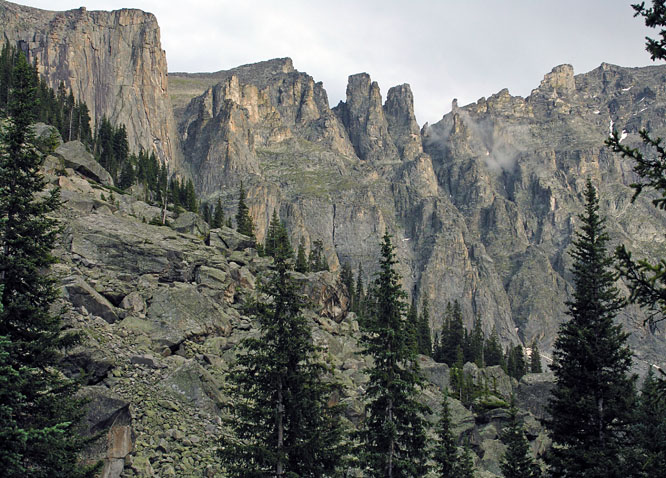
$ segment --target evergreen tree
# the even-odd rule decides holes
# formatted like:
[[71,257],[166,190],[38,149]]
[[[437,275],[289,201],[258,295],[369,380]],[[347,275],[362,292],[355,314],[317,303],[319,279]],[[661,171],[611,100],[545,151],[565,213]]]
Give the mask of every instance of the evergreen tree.
[[0,413],[4,416],[0,425],[2,474],[6,477],[75,477],[92,476],[96,470],[89,467],[80,467],[77,462],[78,454],[85,443],[78,433],[83,410],[81,401],[74,398],[78,384],[63,378],[57,369],[61,349],[74,344],[75,336],[62,334],[60,318],[49,311],[57,295],[56,281],[47,271],[56,260],[51,253],[58,231],[58,224],[50,216],[59,206],[59,190],[45,192],[46,182],[38,170],[45,159],[34,146],[34,135],[30,127],[34,118],[37,87],[36,74],[21,53],[16,57],[8,103],[9,120],[2,128],[0,135],[0,244],[0,285],[2,289],[2,311],[0,315],[0,335],[3,339],[0,354],[0,380],[11,385],[0,393],[13,401],[0,403]]
[[644,477],[654,477],[662,475],[666,469],[666,395],[661,391],[657,380],[650,369],[644,380],[638,405],[636,423],[633,433],[637,450],[636,465]]
[[285,225],[280,220],[276,210],[274,209],[267,233],[264,246],[264,254],[277,259],[278,257],[285,261],[293,258],[293,254]]
[[433,454],[433,458],[436,464],[437,473],[440,478],[458,478],[459,456],[456,437],[453,434],[450,409],[448,403],[448,393],[445,393],[437,427],[437,439]]
[[474,478],[475,474],[474,469],[474,462],[470,448],[467,444],[463,449],[463,452],[459,460],[459,464],[457,468],[457,478]]
[[337,385],[326,377],[330,371],[317,360],[318,349],[312,343],[311,330],[301,312],[306,300],[298,293],[296,283],[290,276],[287,263],[279,255],[276,259],[275,271],[267,283],[260,288],[263,296],[250,304],[249,309],[259,325],[260,336],[244,338],[236,363],[227,376],[231,401],[229,405],[230,416],[226,423],[233,433],[231,437],[223,436],[219,453],[226,470],[226,476],[250,478],[269,477],[318,477],[331,476],[339,466],[345,450],[342,444],[342,429],[340,419],[341,407],[328,405],[328,401],[338,389]]
[[196,194],[192,180],[189,178],[185,187],[185,199],[184,204],[186,209],[191,212],[197,212],[198,208],[198,202]]
[[536,341],[534,341],[531,346],[530,369],[530,373],[543,373],[541,361],[541,356]]
[[487,366],[501,365],[504,366],[505,364],[503,353],[498,334],[494,326],[489,339],[486,341],[484,349],[484,356],[485,362]]
[[576,234],[571,253],[574,260],[572,271],[575,290],[571,301],[567,301],[569,320],[561,325],[554,347],[552,367],[556,380],[549,406],[551,417],[548,424],[554,445],[549,458],[552,477],[613,477],[630,476],[624,461],[625,438],[630,425],[634,396],[634,378],[629,375],[632,354],[626,344],[627,336],[618,325],[614,324],[614,317],[623,305],[614,286],[614,277],[610,269],[611,261],[606,252],[608,237],[604,229],[604,221],[599,215],[599,203],[595,189],[588,179],[585,191],[585,211],[580,217],[581,229]]
[[309,269],[314,272],[329,270],[328,264],[324,254],[323,244],[321,240],[314,240],[312,246],[308,259],[309,265]]
[[224,211],[221,203],[221,199],[218,197],[214,210],[211,227],[212,229],[220,228],[225,225]]
[[[350,305],[353,296],[354,286],[354,282],[353,273],[350,265],[348,262],[344,262],[341,268],[340,277],[341,282],[345,285],[345,287],[347,294],[350,299]],[[304,254],[303,255],[303,259],[305,259]]]
[[508,447],[501,459],[500,466],[504,478],[540,478],[541,472],[532,455],[528,440],[525,435],[524,427],[518,418],[518,411],[512,397],[511,407],[509,411],[510,415],[510,420],[509,424],[503,431],[501,436],[502,442]]
[[208,203],[204,203],[203,205],[202,203],[201,209],[202,219],[210,226],[212,222],[211,209],[211,205],[210,207]]
[[450,366],[453,366],[457,361],[459,349],[464,352],[463,348],[465,332],[461,308],[459,303],[456,299],[451,307],[447,302],[446,312],[441,335],[440,360]]
[[522,345],[519,345],[511,347],[507,350],[507,370],[509,375],[519,380],[527,373],[527,365]]
[[246,198],[246,195],[243,182],[241,182],[239,192],[239,200],[236,217],[237,231],[242,234],[254,238],[254,225],[249,213],[249,209],[245,202]]
[[353,301],[353,310],[357,315],[361,315],[364,298],[365,296],[363,280],[363,271],[362,264],[359,262],[358,266],[356,284]]
[[428,299],[425,297],[421,312],[418,317],[417,334],[418,353],[428,356],[432,356],[432,344],[429,314],[429,306]]
[[482,329],[482,325],[480,317],[477,316],[474,321],[472,332],[470,335],[469,344],[469,361],[474,362],[479,368],[484,367],[484,350],[485,336]]
[[[305,253],[305,246],[303,237],[301,237],[298,248],[296,261],[295,266],[295,270],[301,273],[305,273],[309,272],[308,264]],[[344,273],[344,266],[343,271]],[[353,305],[352,308],[353,311]]]
[[406,321],[406,329],[408,344],[415,354],[419,354],[418,333],[418,313],[417,308],[415,302],[415,297],[413,297],[411,304],[407,310]]
[[369,312],[363,322],[364,331],[361,341],[364,353],[372,357],[375,363],[367,372],[369,379],[366,395],[366,417],[359,435],[361,439],[361,462],[370,477],[420,477],[426,475],[428,468],[428,461],[425,414],[429,409],[417,400],[417,393],[422,382],[417,358],[409,344],[405,314],[405,294],[399,283],[399,276],[395,269],[396,261],[389,234],[385,234],[381,249],[382,257],[378,274],[370,298]]

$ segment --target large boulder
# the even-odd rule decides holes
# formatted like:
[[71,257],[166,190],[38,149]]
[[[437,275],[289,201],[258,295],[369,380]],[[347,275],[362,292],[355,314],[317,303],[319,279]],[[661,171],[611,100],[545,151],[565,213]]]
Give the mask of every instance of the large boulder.
[[89,178],[106,186],[113,186],[114,184],[111,176],[95,159],[87,150],[84,144],[78,141],[71,141],[61,145],[54,151],[53,155],[63,160],[66,167],[72,168],[79,173]]
[[84,307],[86,311],[94,315],[102,318],[109,323],[114,323],[119,319],[114,306],[104,297],[89,285],[86,281],[79,277],[69,277],[64,280],[63,291],[63,296],[75,307]]
[[517,405],[521,408],[528,410],[538,418],[542,419],[547,417],[546,407],[552,391],[555,381],[554,374],[550,373],[540,373],[536,374],[527,374],[520,379],[516,395]]
[[175,230],[179,232],[198,235],[201,236],[207,236],[209,232],[209,226],[199,215],[188,211],[181,214],[170,223],[171,227]]

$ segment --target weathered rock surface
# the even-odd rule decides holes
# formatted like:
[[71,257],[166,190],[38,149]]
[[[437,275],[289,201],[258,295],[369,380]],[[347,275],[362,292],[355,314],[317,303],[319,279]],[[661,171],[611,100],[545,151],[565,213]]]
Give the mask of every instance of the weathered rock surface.
[[27,53],[30,61],[37,61],[39,71],[55,91],[62,81],[73,93],[75,98],[88,104],[93,122],[98,122],[105,116],[117,124],[126,124],[130,149],[137,151],[141,148],[155,152],[162,161],[176,165],[179,157],[178,144],[168,92],[166,55],[161,48],[159,25],[152,14],[133,9],[124,9],[111,12],[87,11],[84,7],[64,12],[47,11],[19,5],[2,0],[0,4],[0,21],[3,41],[18,45]]
[[57,147],[53,154],[57,158],[61,159],[66,167],[71,168],[89,178],[106,186],[113,186],[113,180],[111,176],[95,159],[82,143],[78,141],[71,141],[63,144]]
[[[68,354],[63,365],[70,376],[85,374],[88,385],[81,392],[92,401],[87,417],[91,434],[102,432],[100,439],[88,451],[87,458],[104,460],[103,477],[212,476],[219,472],[216,450],[222,426],[220,405],[229,399],[223,395],[224,373],[235,358],[241,340],[258,333],[257,324],[244,313],[245,299],[258,293],[258,283],[271,273],[272,260],[258,256],[250,239],[224,227],[210,231],[210,246],[197,234],[180,233],[169,227],[150,225],[132,212],[150,207],[125,194],[114,197],[123,207],[81,208],[81,204],[110,204],[98,198],[111,196],[109,189],[81,178],[77,172],[68,168],[51,182],[68,186],[69,197],[59,215],[67,222],[57,253],[60,259],[55,271],[63,280],[66,325],[81,331],[85,341]],[[293,277],[312,305],[303,313],[312,325],[314,343],[322,349],[322,354],[347,392],[342,402],[351,423],[359,424],[363,417],[362,395],[367,378],[364,372],[371,360],[360,355],[358,320],[349,310],[349,300],[337,274],[326,271],[308,274],[293,273]],[[468,363],[477,383],[496,383],[500,397],[486,399],[483,420],[453,398],[449,398],[453,421],[462,443],[470,440],[480,466],[490,473],[497,468],[498,433],[489,433],[489,426],[501,429],[507,416],[491,404],[506,404],[513,383],[498,367],[480,370]],[[423,390],[423,399],[436,413],[441,403],[441,391],[449,385],[449,368],[424,356],[419,359],[429,383]],[[542,429],[533,421],[535,437]]]
[[[383,105],[379,86],[366,74],[350,75],[346,100],[331,111],[323,100],[325,93],[309,76],[294,70],[290,60],[282,58],[196,78],[221,81],[193,100],[179,118],[180,131],[188,145],[186,162],[200,173],[197,186],[207,198],[223,197],[229,215],[235,211],[238,182],[245,181],[250,210],[257,227],[257,237],[262,241],[273,209],[287,225],[294,245],[303,237],[307,250],[315,239],[321,240],[333,271],[341,263],[362,264],[369,281],[376,266],[379,238],[386,230],[394,234],[405,289],[420,300],[428,298],[433,311],[442,311],[447,301],[460,300],[468,328],[478,315],[487,334],[495,327],[504,343],[536,343],[548,355],[565,311],[564,302],[570,292],[568,249],[582,203],[582,188],[587,176],[599,187],[612,245],[623,241],[640,255],[655,255],[663,244],[664,217],[650,205],[648,196],[631,203],[632,165],[609,152],[603,143],[611,124],[627,132],[626,142],[638,144],[637,131],[648,124],[657,133],[666,130],[661,109],[666,99],[666,91],[661,83],[664,67],[626,69],[605,64],[593,71],[576,77],[570,65],[555,67],[528,98],[514,97],[506,89],[465,107],[457,106],[439,122],[419,130],[413,111],[413,97],[408,84],[391,88]],[[630,309],[622,318],[638,356],[637,368],[654,361],[662,364],[666,345],[662,331],[646,332],[638,310]],[[441,314],[433,313],[430,322],[435,331],[441,326]]]

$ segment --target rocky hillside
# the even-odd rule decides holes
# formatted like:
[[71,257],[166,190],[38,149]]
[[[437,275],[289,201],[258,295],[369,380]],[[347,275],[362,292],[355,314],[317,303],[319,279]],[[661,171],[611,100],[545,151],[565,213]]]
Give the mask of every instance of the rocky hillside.
[[[427,297],[437,312],[450,300],[460,299],[469,326],[475,314],[482,317],[487,334],[495,326],[505,342],[537,343],[548,352],[565,313],[564,301],[569,291],[567,250],[582,203],[582,186],[588,176],[599,188],[613,244],[623,242],[640,254],[653,255],[663,248],[664,217],[656,212],[645,197],[631,204],[632,165],[609,152],[603,144],[611,126],[624,131],[626,143],[638,144],[637,131],[644,126],[660,132],[664,127],[664,67],[628,69],[604,64],[590,73],[576,76],[568,64],[555,68],[527,98],[512,97],[506,89],[466,107],[457,106],[438,123],[420,128],[414,117],[412,92],[407,84],[391,88],[383,100],[379,87],[366,73],[349,76],[346,101],[331,110],[323,86],[307,74],[296,71],[290,59],[277,59],[208,75],[178,76],[180,89],[191,94],[209,82],[218,81],[180,110],[177,119],[187,162],[193,172],[198,190],[209,200],[222,195],[229,212],[233,214],[239,181],[246,181],[251,209],[261,240],[274,208],[289,227],[293,242],[323,240],[331,266],[346,262],[373,272],[379,238],[387,228],[397,239],[405,288],[420,299]],[[663,363],[664,335],[644,330],[641,312],[631,308],[621,317],[632,334],[639,369],[650,363]],[[441,314],[431,314],[433,330],[440,326]]]
[[116,124],[126,124],[130,148],[137,153],[140,148],[155,152],[163,162],[171,163],[175,168],[179,158],[178,142],[168,92],[166,53],[161,48],[159,27],[154,16],[139,10],[125,9],[111,12],[88,11],[84,8],[63,12],[45,11],[0,0],[1,41],[19,45],[27,54],[30,61],[37,61],[38,69],[55,91],[62,81],[73,93],[76,99],[88,104],[93,122],[99,122],[104,115]]
[[[349,76],[346,100],[331,109],[323,85],[295,68],[287,57],[208,74],[173,74],[173,109],[176,113],[176,126],[169,100],[164,52],[160,48],[159,29],[153,16],[136,10],[47,12],[0,1],[4,40],[20,43],[28,50],[53,85],[63,80],[95,110],[127,125],[133,147],[155,148],[181,175],[192,176],[203,199],[213,201],[220,196],[229,214],[234,214],[240,180],[245,182],[258,237],[262,239],[274,209],[288,225],[293,244],[303,239],[307,249],[316,240],[321,240],[332,271],[346,261],[355,270],[362,263],[368,281],[376,265],[379,239],[387,229],[395,236],[405,289],[419,300],[428,298],[432,307],[431,326],[437,331],[446,301],[459,299],[469,326],[476,315],[482,318],[486,334],[496,327],[503,341],[528,345],[535,340],[547,355],[564,314],[563,302],[568,293],[568,248],[582,202],[581,185],[589,175],[599,188],[613,243],[625,242],[639,254],[654,255],[662,248],[664,219],[654,211],[645,197],[631,205],[632,167],[602,146],[611,125],[625,131],[627,143],[638,144],[637,131],[644,126],[663,131],[664,67],[628,69],[605,64],[591,72],[576,76],[567,64],[554,69],[528,98],[514,97],[505,90],[464,108],[457,105],[437,124],[420,127],[414,117],[412,92],[407,84],[389,89],[385,97],[367,73]],[[639,367],[662,362],[666,347],[662,331],[647,332],[638,311],[630,308],[622,317],[631,333]],[[185,160],[180,163],[177,144],[182,144]]]
[[[51,185],[60,187],[64,204],[59,214],[64,230],[56,252],[60,260],[55,270],[62,282],[62,302],[66,308],[65,325],[82,333],[85,341],[69,353],[65,362],[69,375],[85,375],[84,393],[91,401],[88,423],[91,433],[104,432],[88,457],[105,459],[104,478],[133,477],[191,477],[216,476],[219,467],[215,452],[220,435],[225,371],[234,358],[240,340],[257,332],[256,324],[244,314],[244,300],[256,293],[258,281],[270,271],[272,261],[258,256],[249,239],[226,228],[211,230],[191,212],[169,217],[170,227],[147,224],[160,210],[95,180],[106,176],[79,142],[61,144],[46,160],[46,173]],[[519,384],[496,366],[481,370],[467,363],[466,372],[495,393],[476,402],[474,414],[455,399],[450,400],[457,432],[472,445],[481,476],[492,477],[499,472],[498,460],[505,447],[499,440],[499,431],[507,422],[506,403],[512,392],[518,394],[534,451],[541,454],[549,444],[539,420],[551,378],[546,374],[527,375]],[[345,389],[346,418],[352,428],[364,413],[361,398],[366,377],[362,372],[369,362],[358,354],[359,325],[354,314],[348,311],[348,296],[336,273],[322,272],[294,276],[314,305],[305,313],[312,325],[314,339]],[[429,381],[422,398],[436,411],[449,381],[449,367],[421,356],[421,365]],[[40,125],[37,131],[47,138],[51,129]]]

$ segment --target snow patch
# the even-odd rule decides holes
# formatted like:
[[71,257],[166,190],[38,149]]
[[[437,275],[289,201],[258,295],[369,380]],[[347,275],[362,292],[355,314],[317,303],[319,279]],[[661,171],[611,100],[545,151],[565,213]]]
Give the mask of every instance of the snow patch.
[[623,88],[622,87],[622,91],[627,92],[625,91],[629,91],[633,86],[629,86],[631,87]]
[[600,112],[599,110],[595,110],[594,109],[593,114],[597,115],[601,113]]
[[629,134],[625,131],[627,130],[622,130],[621,136],[619,142],[622,142],[628,135]]
[[609,123],[609,136],[612,136],[613,133],[614,121],[611,119]]

